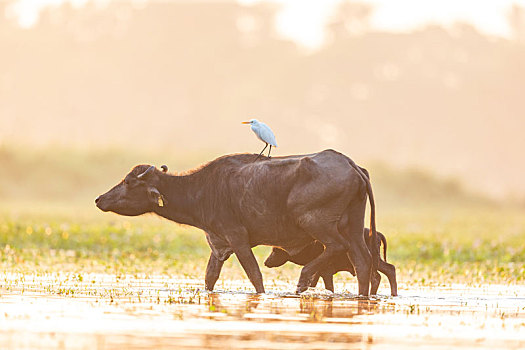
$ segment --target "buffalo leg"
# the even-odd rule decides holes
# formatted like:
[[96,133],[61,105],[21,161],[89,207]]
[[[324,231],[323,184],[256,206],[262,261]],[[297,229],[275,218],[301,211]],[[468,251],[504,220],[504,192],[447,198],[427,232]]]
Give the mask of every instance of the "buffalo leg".
[[325,249],[319,256],[305,265],[301,272],[297,287],[296,293],[304,292],[310,285],[315,273],[321,273],[326,267],[330,265],[332,261],[337,255],[345,253],[351,246],[348,242],[339,232],[337,226],[337,222],[326,221],[326,214],[318,211],[314,212],[305,212],[298,220],[301,224],[301,226],[313,239],[318,241],[324,245]]
[[[372,259],[370,254],[367,250],[365,251],[356,244],[351,244],[352,254],[348,254],[350,258],[354,258],[353,264],[355,268],[358,280],[359,290],[359,295],[367,296],[369,295],[369,291],[371,275],[371,267]],[[364,241],[361,234],[362,245],[366,248]]]
[[219,277],[224,261],[219,260],[212,252],[208,261],[206,270],[205,283],[205,289],[211,292],[214,288],[214,286]]
[[381,278],[380,274],[376,271],[373,275],[371,281],[370,295],[376,295],[380,284]]
[[[365,266],[362,266],[367,263],[364,257],[363,259],[363,255],[360,251],[358,247],[356,247],[354,242],[351,247],[350,251],[346,254],[354,270],[354,276],[357,276],[358,280],[359,291],[359,295],[363,295],[367,296],[369,290],[370,276]],[[368,282],[363,281],[368,275]],[[370,269],[371,267],[371,255],[370,257]]]
[[315,273],[319,272],[322,268],[324,266],[332,260],[336,256],[346,250],[346,248],[342,239],[338,240],[321,242],[326,246],[324,252],[319,256],[309,263],[302,269],[296,292],[299,293],[304,292],[310,285]]
[[249,245],[243,245],[234,249],[234,251],[238,259],[246,273],[249,279],[254,286],[257,293],[265,293],[263,282],[262,275],[257,262]]
[[338,227],[343,237],[345,237],[350,244],[350,251],[346,254],[353,264],[357,276],[359,288],[359,295],[365,296],[369,296],[370,282],[372,277],[372,257],[363,237],[364,225],[364,212],[366,208],[366,201],[358,201],[350,205],[347,212],[347,216]]
[[311,282],[310,287],[314,288],[316,287],[321,276],[319,273],[315,273]]
[[389,281],[391,290],[391,295],[393,296],[397,296],[397,288],[396,271],[395,266],[386,262],[383,261],[383,260],[379,260],[378,270],[386,275]]
[[324,272],[322,273],[315,273],[311,282],[310,287],[314,288],[317,286],[318,282],[321,277],[323,278],[324,284],[326,289],[331,291],[334,292],[333,274],[330,272]]
[[326,273],[322,274],[322,276],[325,286],[326,289],[332,291],[330,292],[334,292],[334,284],[333,279],[333,275],[330,271],[330,273]]

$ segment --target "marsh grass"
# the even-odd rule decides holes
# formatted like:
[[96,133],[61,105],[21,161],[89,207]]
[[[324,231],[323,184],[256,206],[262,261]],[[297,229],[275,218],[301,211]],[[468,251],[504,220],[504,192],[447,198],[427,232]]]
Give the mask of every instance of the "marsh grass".
[[[4,208],[0,215],[0,266],[4,272],[42,273],[53,272],[88,273],[94,272],[118,274],[166,274],[179,277],[203,279],[206,263],[210,251],[203,233],[197,229],[178,225],[151,215],[137,218],[126,218],[111,214],[103,214],[92,208],[75,208],[70,206],[61,208],[51,207],[36,213],[19,206],[17,210]],[[396,265],[398,272],[398,280],[407,283],[429,284],[460,283],[523,283],[525,276],[525,218],[519,209],[463,209],[452,210],[403,210],[386,212],[379,221],[378,226],[388,239],[388,261]],[[289,263],[281,268],[271,269],[261,267],[267,286],[274,280],[295,280],[299,273],[299,267]],[[225,266],[221,278],[241,279],[246,278],[234,255]],[[256,247],[253,251],[261,264],[270,251],[269,247]],[[335,281],[354,281],[353,277],[346,273],[339,273]]]
[[[16,272],[33,273],[57,272],[84,273],[99,272],[115,274],[129,273],[166,274],[203,280],[209,250],[203,233],[194,228],[181,226],[151,215],[135,218],[128,218],[101,212],[94,206],[93,199],[119,181],[133,165],[144,163],[169,166],[171,171],[187,170],[215,157],[209,154],[184,153],[175,157],[173,150],[153,151],[113,149],[85,150],[55,146],[33,149],[4,144],[0,148],[0,265],[4,273]],[[369,167],[376,197],[378,227],[388,238],[388,260],[397,266],[399,281],[428,284],[460,282],[485,283],[522,283],[524,278],[525,244],[525,218],[523,206],[504,204],[467,191],[455,179],[441,179],[417,169],[393,170],[378,163]],[[291,263],[276,269],[261,268],[267,285],[280,281],[297,280],[299,268]],[[221,279],[245,279],[244,273],[234,256],[225,264]],[[261,264],[270,251],[269,247],[255,247],[254,253]],[[339,273],[336,281],[356,281],[347,273]]]

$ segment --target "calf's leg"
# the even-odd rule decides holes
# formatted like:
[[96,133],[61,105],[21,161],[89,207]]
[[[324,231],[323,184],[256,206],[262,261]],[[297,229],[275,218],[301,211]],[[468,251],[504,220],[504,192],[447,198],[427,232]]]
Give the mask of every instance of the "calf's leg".
[[396,274],[396,270],[395,266],[386,262],[380,259],[378,267],[378,270],[386,275],[389,281],[391,290],[391,295],[393,296],[397,296],[397,285]]
[[312,261],[305,265],[301,272],[300,278],[298,283],[296,292],[300,293],[306,290],[311,284],[314,274],[318,273],[322,270],[324,266],[328,265],[333,258],[339,254],[345,252],[348,248],[348,243],[339,234],[333,224],[332,230],[328,229],[323,232],[323,234],[311,235],[316,239],[320,241],[325,247],[324,252]]

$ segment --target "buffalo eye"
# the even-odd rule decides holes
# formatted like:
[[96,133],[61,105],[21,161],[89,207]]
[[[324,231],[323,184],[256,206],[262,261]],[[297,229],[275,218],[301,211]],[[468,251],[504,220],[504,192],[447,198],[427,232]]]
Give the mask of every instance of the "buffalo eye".
[[128,186],[133,186],[135,185],[137,181],[135,179],[131,178],[128,178],[128,177],[124,179],[124,184]]
[[134,177],[129,177],[124,179],[124,183],[130,188],[133,188],[145,185],[145,182],[138,179]]

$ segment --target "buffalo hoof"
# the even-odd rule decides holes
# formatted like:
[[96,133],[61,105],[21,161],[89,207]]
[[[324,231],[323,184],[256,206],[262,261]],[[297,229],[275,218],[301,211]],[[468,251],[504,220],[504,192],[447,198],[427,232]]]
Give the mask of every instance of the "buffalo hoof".
[[305,285],[305,286],[298,285],[296,290],[296,294],[299,294],[307,290],[308,288],[309,287]]

